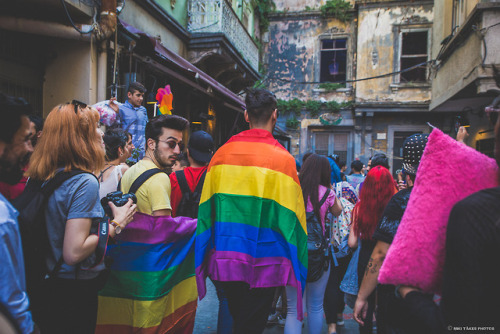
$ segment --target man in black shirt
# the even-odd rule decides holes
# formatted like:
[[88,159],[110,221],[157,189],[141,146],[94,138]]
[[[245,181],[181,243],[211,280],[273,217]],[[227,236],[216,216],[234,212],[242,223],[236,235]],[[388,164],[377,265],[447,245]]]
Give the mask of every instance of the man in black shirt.
[[[407,189],[401,190],[393,196],[385,209],[381,219],[374,233],[373,237],[377,242],[367,266],[365,272],[362,283],[359,290],[354,310],[354,317],[357,322],[363,325],[368,306],[367,298],[377,287],[379,271],[395,235],[407,206],[417,171],[418,165],[427,141],[428,134],[416,134],[407,138],[403,145],[403,167],[406,175]],[[379,285],[377,292],[377,333],[418,333],[420,328],[406,328],[408,323],[408,313],[400,301],[395,298],[395,287],[391,285]]]

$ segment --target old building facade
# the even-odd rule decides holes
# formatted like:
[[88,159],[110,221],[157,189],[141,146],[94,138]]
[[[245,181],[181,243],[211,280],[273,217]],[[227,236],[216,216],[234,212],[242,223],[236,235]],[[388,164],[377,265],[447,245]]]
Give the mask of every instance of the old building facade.
[[154,113],[153,104],[157,89],[169,84],[174,95],[174,113],[190,119],[193,129],[204,129],[213,134],[218,145],[224,143],[230,135],[247,127],[243,119],[244,102],[240,93],[243,87],[251,86],[259,77],[259,54],[256,42],[259,38],[259,18],[255,10],[257,3],[247,0],[65,0],[20,0],[4,3],[0,20],[0,36],[3,44],[0,53],[0,89],[8,94],[25,97],[40,114],[47,115],[56,104],[77,99],[91,104],[116,95],[119,101],[125,100],[128,84],[134,80],[144,83],[148,91],[145,98],[145,105],[151,118]]
[[282,109],[301,107],[299,112],[290,112],[280,117],[281,124],[289,126],[288,130],[292,135],[292,152],[299,161],[303,154],[310,151],[328,155],[335,153],[348,165],[356,158],[366,163],[374,153],[383,152],[389,157],[392,173],[401,168],[403,140],[409,135],[415,133],[428,133],[435,126],[454,136],[453,121],[457,115],[449,110],[435,113],[430,107],[435,89],[433,84],[435,63],[434,47],[441,42],[434,30],[436,19],[441,22],[441,17],[435,18],[435,1],[341,1],[331,0],[315,2],[287,1],[275,2],[278,10],[271,17],[271,24],[263,62],[267,72],[267,85],[282,101]]

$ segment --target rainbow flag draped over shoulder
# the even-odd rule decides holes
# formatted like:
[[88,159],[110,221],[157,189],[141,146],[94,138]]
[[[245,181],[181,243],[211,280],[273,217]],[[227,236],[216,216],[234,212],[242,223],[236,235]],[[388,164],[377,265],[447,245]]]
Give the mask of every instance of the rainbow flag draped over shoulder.
[[195,275],[194,256],[194,233],[196,229],[196,218],[161,216],[156,217],[137,212],[132,222],[116,238],[117,244],[108,246],[107,254],[113,258],[110,276],[104,289],[100,291],[96,333],[110,334],[117,333],[141,333],[145,334],[168,333],[192,333],[198,298]]
[[299,318],[302,318],[302,292],[305,285],[307,273],[307,234],[304,204],[302,193],[297,175],[295,160],[272,136],[267,130],[253,129],[234,136],[216,152],[209,165],[200,201],[195,247],[196,251],[195,259],[198,290],[202,299],[206,292],[205,280],[207,276],[220,281],[242,281],[247,283],[253,288],[292,286],[297,288]]

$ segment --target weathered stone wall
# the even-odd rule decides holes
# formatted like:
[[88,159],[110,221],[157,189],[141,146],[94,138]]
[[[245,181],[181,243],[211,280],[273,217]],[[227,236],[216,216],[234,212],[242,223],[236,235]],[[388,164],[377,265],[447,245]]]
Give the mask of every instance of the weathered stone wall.
[[[401,29],[408,28],[414,29],[431,27],[433,19],[433,7],[432,2],[428,4],[420,4],[414,2],[404,6],[360,6],[358,14],[357,74],[357,79],[372,77],[394,72],[396,68],[396,63],[399,56],[399,50],[394,47],[399,41],[399,36]],[[356,87],[356,102],[396,102],[427,101],[431,99],[430,89],[426,89],[420,85],[402,87],[398,86],[396,76],[388,76],[383,78],[357,82]],[[432,42],[432,31],[429,30],[429,43]]]

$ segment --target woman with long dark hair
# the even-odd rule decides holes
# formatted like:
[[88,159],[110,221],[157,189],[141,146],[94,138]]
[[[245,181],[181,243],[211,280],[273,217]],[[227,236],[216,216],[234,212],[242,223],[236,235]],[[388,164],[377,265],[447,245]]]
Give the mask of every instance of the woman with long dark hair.
[[[362,240],[358,263],[358,288],[361,284],[365,270],[369,270],[367,267],[368,261],[375,246],[376,242],[372,237],[385,208],[392,197],[397,191],[394,181],[391,174],[387,168],[379,165],[370,169],[364,181],[360,194],[358,203],[354,206],[352,217],[352,223],[348,241],[349,247],[354,248],[358,247],[358,239]],[[360,334],[372,333],[373,322],[372,322],[375,305],[375,292],[368,299],[368,311],[364,326],[360,326]]]
[[46,265],[51,275],[30,296],[33,316],[42,333],[94,333],[97,319],[97,294],[102,282],[105,266],[102,262],[95,266],[97,257],[95,252],[99,242],[99,236],[91,232],[99,223],[104,231],[107,224],[111,238],[130,222],[136,210],[136,205],[130,201],[122,207],[116,207],[110,203],[115,218],[110,222],[104,219],[104,212],[99,200],[99,184],[94,173],[100,171],[104,164],[104,144],[102,138],[102,131],[98,128],[99,116],[98,112],[79,102],[74,101],[71,103],[58,105],[48,115],[42,135],[31,158],[28,173],[30,180],[49,181],[58,173],[78,170],[84,172],[74,175],[65,181],[49,196],[45,209],[49,249],[46,259]]
[[[301,169],[299,176],[300,183],[307,212],[314,212],[320,219],[323,229],[323,233],[325,233],[325,216],[328,210],[334,215],[338,216],[342,209],[340,202],[336,197],[334,191],[330,191],[323,205],[319,205],[322,198],[330,187],[330,166],[327,158],[316,154],[311,154],[304,163]],[[323,301],[330,270],[329,267],[317,281],[307,283],[305,288],[304,295],[306,302],[304,309],[308,315],[308,333],[315,334],[320,333],[323,325]],[[288,303],[288,309],[284,333],[289,334],[301,333],[302,329],[302,321],[297,320],[297,292],[295,287],[286,287],[286,291]]]
[[99,173],[98,178],[100,183],[99,196],[102,198],[111,192],[116,191],[119,182],[123,174],[129,168],[125,163],[131,156],[134,146],[132,142],[132,136],[127,132],[118,128],[116,129],[108,130],[105,134],[103,138],[105,146],[106,156],[105,168]]

